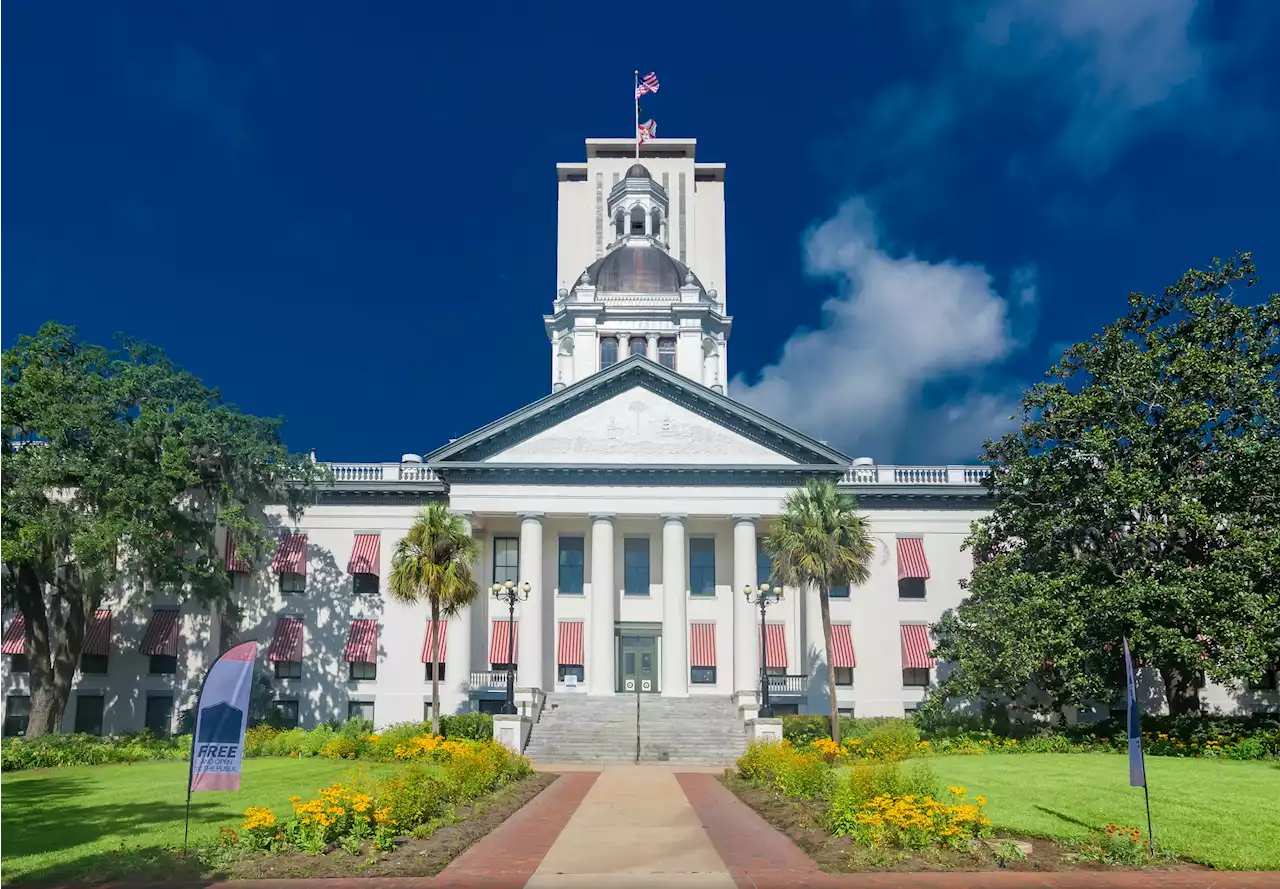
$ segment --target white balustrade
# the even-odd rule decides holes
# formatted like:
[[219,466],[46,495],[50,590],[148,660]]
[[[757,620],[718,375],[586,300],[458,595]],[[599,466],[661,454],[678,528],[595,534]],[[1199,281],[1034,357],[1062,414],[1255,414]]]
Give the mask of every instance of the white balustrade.
[[412,482],[435,482],[439,480],[434,471],[421,464],[381,463],[330,463],[335,483]]
[[989,467],[969,466],[903,466],[887,465],[871,466],[862,465],[849,468],[843,475],[841,480],[844,484],[867,485],[940,485],[944,484],[978,486],[990,473]]

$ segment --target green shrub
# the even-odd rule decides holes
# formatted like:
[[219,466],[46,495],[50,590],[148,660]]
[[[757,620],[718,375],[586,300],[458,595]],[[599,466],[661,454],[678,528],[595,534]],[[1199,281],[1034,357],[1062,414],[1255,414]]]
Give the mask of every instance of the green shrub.
[[752,783],[779,791],[788,796],[811,798],[825,798],[830,790],[833,779],[833,772],[824,757],[811,747],[799,749],[786,739],[779,742],[755,742],[749,745],[747,751],[737,762],[739,776]]
[[400,830],[407,830],[440,816],[456,797],[456,785],[433,774],[420,764],[409,764],[391,776],[383,779],[377,783],[374,794],[379,808],[390,808],[390,819]]
[[896,761],[908,758],[916,753],[920,738],[920,732],[910,721],[894,719],[885,721],[870,728],[863,740],[863,744],[869,752],[886,761]]
[[272,744],[280,733],[278,729],[266,724],[261,724],[246,729],[244,755],[248,757],[266,756],[271,755]]
[[460,714],[444,715],[440,717],[440,729],[442,736],[448,739],[462,739],[480,741],[490,740],[493,736],[493,720],[490,714],[474,712]]
[[358,747],[356,741],[350,738],[342,737],[335,737],[327,742],[321,749],[319,756],[330,759],[356,759],[358,754]]
[[361,737],[366,737],[374,732],[373,721],[362,717],[354,717],[349,719],[338,728],[339,737],[355,740]]
[[84,734],[47,734],[34,739],[12,738],[5,741],[0,751],[0,769],[11,771],[35,768],[49,768],[79,765],[96,765],[112,763],[128,763],[156,760],[180,760],[189,757],[191,745],[191,735],[157,738],[145,732],[138,734],[110,737],[101,737]]
[[809,714],[805,715],[792,715],[783,717],[783,738],[798,748],[807,747],[813,740],[831,737],[829,718],[822,715]]
[[841,772],[833,789],[832,800],[838,795],[855,808],[865,802],[881,795],[888,795],[897,797],[911,795],[939,798],[941,789],[937,776],[925,762],[914,762],[905,766],[896,762],[874,762],[865,760],[856,762]]

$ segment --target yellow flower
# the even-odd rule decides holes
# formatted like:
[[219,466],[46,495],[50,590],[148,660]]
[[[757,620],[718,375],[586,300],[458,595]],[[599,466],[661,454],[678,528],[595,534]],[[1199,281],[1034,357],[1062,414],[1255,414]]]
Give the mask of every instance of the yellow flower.
[[977,795],[979,796],[975,796],[975,800],[976,804],[980,807],[984,806],[987,802],[987,798],[981,795]]
[[959,796],[963,796],[966,792],[966,788],[962,786],[952,785],[947,788],[952,795]]

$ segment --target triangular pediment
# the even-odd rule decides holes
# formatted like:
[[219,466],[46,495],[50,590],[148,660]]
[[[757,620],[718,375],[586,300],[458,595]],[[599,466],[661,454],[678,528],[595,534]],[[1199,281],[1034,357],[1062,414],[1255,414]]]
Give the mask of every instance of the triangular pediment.
[[753,468],[848,467],[849,459],[838,452],[643,357],[634,356],[447,445],[427,457],[432,466],[447,470],[450,466],[571,467],[749,467]]

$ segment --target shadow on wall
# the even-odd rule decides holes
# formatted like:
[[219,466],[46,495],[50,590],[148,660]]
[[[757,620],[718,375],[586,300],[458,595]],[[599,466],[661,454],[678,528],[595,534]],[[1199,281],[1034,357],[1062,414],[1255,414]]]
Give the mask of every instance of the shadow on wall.
[[[254,576],[253,595],[242,598],[239,640],[258,639],[259,645],[258,671],[269,680],[272,701],[297,701],[298,719],[300,727],[311,728],[330,720],[346,721],[351,714],[351,701],[374,701],[373,681],[351,681],[349,667],[344,655],[353,619],[382,620],[383,604],[381,595],[354,596],[352,578],[336,560],[333,553],[308,542],[306,590],[300,594],[281,594],[277,576],[268,569]],[[300,618],[304,625],[303,653],[298,676],[289,676],[289,664],[268,660],[272,641],[281,618]],[[385,663],[384,633],[379,632],[376,660]]]

